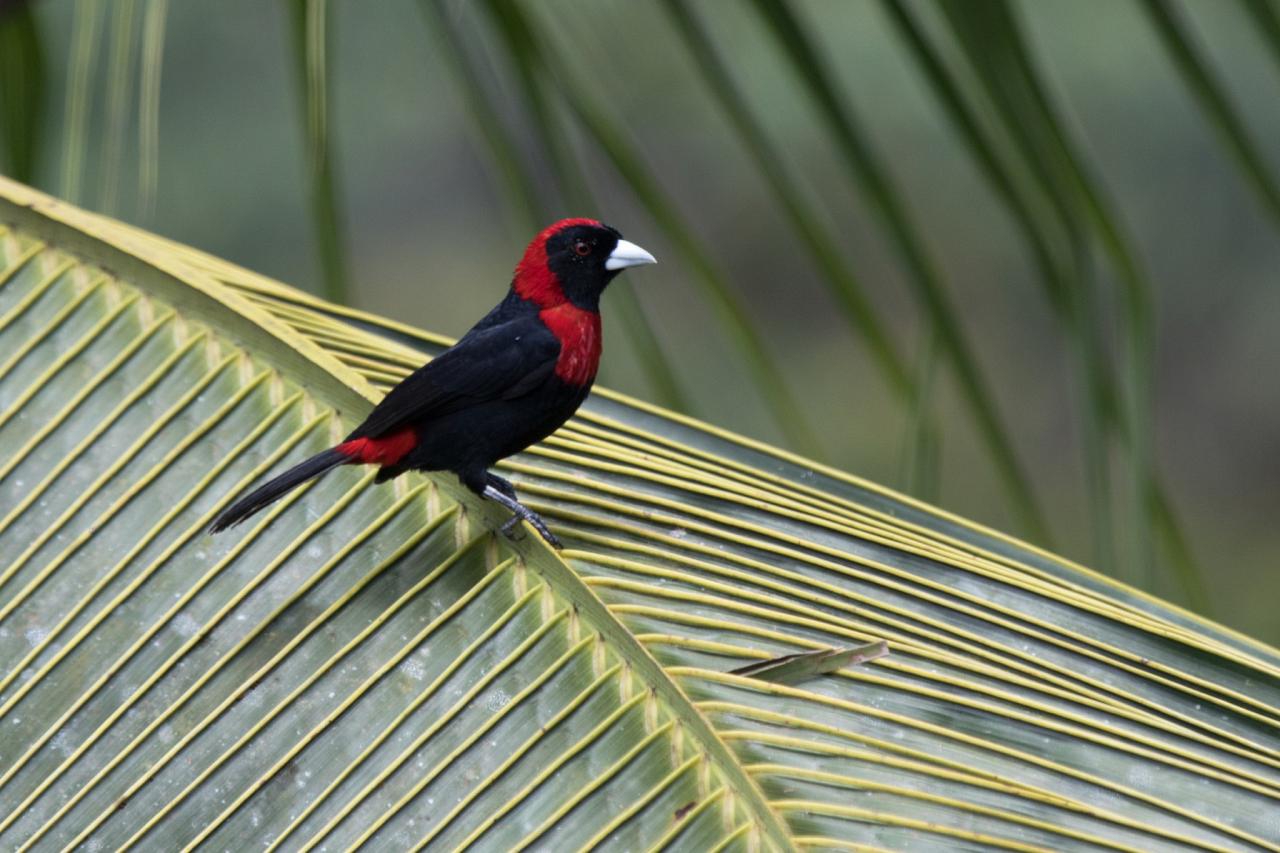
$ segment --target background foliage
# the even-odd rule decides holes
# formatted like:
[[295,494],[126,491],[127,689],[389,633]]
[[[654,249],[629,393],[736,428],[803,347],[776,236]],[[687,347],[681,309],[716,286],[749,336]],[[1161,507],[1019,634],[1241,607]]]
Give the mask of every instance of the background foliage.
[[[1280,40],[1275,2],[872,2],[344,4],[182,4],[86,1],[5,4],[1,50],[5,173],[348,302],[456,334],[500,293],[519,248],[536,223],[564,213],[599,212],[663,260],[661,280],[609,294],[607,383],[793,448],[1038,540],[1264,637],[1277,638],[1274,526],[1278,400],[1260,380],[1278,363],[1276,149]],[[1188,539],[1213,574],[1197,570]]]

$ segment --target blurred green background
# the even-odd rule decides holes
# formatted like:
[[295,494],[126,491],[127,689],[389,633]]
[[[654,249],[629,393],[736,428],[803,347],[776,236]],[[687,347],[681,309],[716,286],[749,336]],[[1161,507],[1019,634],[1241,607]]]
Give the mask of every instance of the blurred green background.
[[606,298],[604,384],[796,451],[1050,547],[1264,639],[1280,642],[1280,192],[1280,9],[1274,0],[1058,0],[582,2],[218,2],[11,2],[0,4],[0,90],[7,174],[301,287],[444,334],[457,335],[499,298],[534,227],[563,215],[598,215],[659,256],[660,266],[622,277]]

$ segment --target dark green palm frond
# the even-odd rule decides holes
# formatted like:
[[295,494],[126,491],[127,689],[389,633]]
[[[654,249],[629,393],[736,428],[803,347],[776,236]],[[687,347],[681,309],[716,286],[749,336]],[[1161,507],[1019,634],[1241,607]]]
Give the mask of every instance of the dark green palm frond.
[[0,9],[0,164],[5,174],[28,183],[34,181],[44,141],[46,110],[45,95],[47,73],[45,52],[32,2],[13,2]]
[[159,184],[160,97],[164,39],[169,0],[148,0],[143,22],[143,36],[138,121],[139,154],[138,209],[144,222],[153,216]]
[[347,301],[347,267],[334,146],[331,136],[328,48],[329,29],[326,23],[327,0],[291,0],[289,7],[295,63],[298,68],[300,100],[303,108],[312,217],[322,277],[321,293],[327,298],[336,301]]
[[80,198],[84,164],[87,156],[90,116],[92,104],[91,89],[95,81],[94,73],[98,55],[99,32],[102,24],[102,4],[97,0],[77,0],[73,24],[72,43],[68,63],[67,86],[65,95],[61,184],[61,195],[73,201]]
[[98,171],[100,188],[98,207],[104,212],[115,213],[117,208],[124,162],[125,143],[131,100],[134,90],[132,83],[132,69],[138,52],[135,45],[137,31],[136,20],[136,0],[121,0],[111,7],[110,46],[106,79],[105,130]]
[[[1173,7],[1163,0],[1141,0],[1141,5],[1191,93],[1196,98],[1266,210],[1276,224],[1280,226],[1280,187],[1262,155],[1253,143],[1243,121],[1231,104],[1222,88],[1191,42],[1187,28]],[[1261,23],[1268,20],[1267,13],[1257,10],[1254,17]],[[1264,34],[1269,27],[1263,23]]]
[[[1124,355],[1120,403],[1127,427],[1118,434],[1125,442],[1129,472],[1127,550],[1119,564],[1125,577],[1136,584],[1149,583],[1154,569],[1150,535],[1151,519],[1145,496],[1155,478],[1151,449],[1150,403],[1152,344],[1152,303],[1150,283],[1104,191],[1076,149],[1040,79],[1033,56],[1025,43],[1013,7],[1003,0],[982,0],[972,4],[943,0],[939,3],[953,34],[999,116],[1006,133],[1012,138],[1067,231],[1087,233],[1110,263],[1118,286],[1114,300],[1122,320],[1119,345]],[[1184,592],[1203,606],[1208,603],[1202,583],[1193,576]],[[1100,307],[1094,317],[1081,320],[1100,326],[1105,318]]]
[[756,0],[755,5],[767,22],[817,106],[842,155],[852,179],[858,183],[882,219],[914,286],[915,294],[952,369],[1002,484],[1010,494],[1010,509],[1027,535],[1046,544],[1050,541],[1050,531],[1032,487],[1014,449],[985,378],[964,335],[935,263],[927,255],[923,242],[906,211],[905,198],[891,185],[887,172],[865,140],[865,136],[841,98],[813,42],[784,0]]

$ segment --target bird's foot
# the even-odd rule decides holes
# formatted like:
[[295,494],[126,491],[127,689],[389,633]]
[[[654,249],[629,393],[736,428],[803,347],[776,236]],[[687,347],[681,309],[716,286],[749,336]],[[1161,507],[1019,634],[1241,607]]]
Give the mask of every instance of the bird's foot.
[[543,520],[534,512],[523,507],[523,511],[517,511],[500,529],[503,534],[514,541],[518,541],[524,536],[519,527],[520,522],[528,521],[545,541],[553,548],[559,550],[563,548],[563,544],[549,529]]
[[564,547],[559,539],[553,534],[540,516],[520,503],[513,495],[509,495],[490,483],[485,488],[481,496],[495,501],[512,512],[512,517],[501,526],[500,531],[509,538],[519,541],[519,524],[526,520],[550,546],[558,550]]

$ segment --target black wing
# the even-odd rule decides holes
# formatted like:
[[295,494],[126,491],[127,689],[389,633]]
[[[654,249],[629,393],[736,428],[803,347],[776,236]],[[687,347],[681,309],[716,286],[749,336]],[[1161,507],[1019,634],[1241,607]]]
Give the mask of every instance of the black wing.
[[560,350],[560,343],[537,317],[531,315],[511,319],[496,325],[474,329],[453,346],[407,377],[392,389],[348,438],[376,438],[393,433],[407,425],[419,423],[480,402],[520,397],[540,386],[552,375]]

